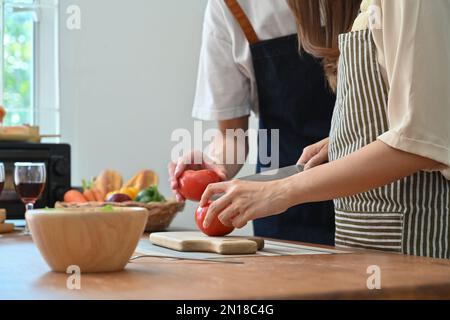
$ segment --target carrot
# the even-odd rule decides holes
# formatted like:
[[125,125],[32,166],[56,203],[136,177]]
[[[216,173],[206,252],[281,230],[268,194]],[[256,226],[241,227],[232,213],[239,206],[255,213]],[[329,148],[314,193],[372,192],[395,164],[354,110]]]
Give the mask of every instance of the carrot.
[[105,198],[104,200],[105,197],[99,190],[95,189],[91,189],[94,195],[95,199],[95,201],[100,202],[104,202]]
[[83,190],[83,194],[87,201],[92,202],[103,202],[103,197],[102,197],[100,192],[93,187],[93,181],[86,181],[84,178],[82,181]]
[[82,193],[77,190],[69,190],[64,196],[64,201],[67,203],[84,203],[88,202],[88,201]]
[[95,194],[94,193],[92,189],[86,189],[83,193],[84,197],[90,202],[95,202],[96,200]]

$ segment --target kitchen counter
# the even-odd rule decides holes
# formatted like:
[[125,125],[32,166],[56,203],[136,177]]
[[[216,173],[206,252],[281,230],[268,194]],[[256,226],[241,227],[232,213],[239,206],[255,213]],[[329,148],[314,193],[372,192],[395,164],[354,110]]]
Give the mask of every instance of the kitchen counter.
[[[30,237],[13,234],[0,237],[0,299],[173,299],[178,300],[239,299],[386,299],[450,299],[450,261],[406,256],[387,253],[358,250],[351,254],[277,257],[239,258],[245,264],[225,264],[191,261],[178,261],[153,258],[148,258],[129,264],[124,272],[105,274],[87,274],[81,276],[81,290],[70,290],[65,286],[69,275],[52,273],[41,257]],[[368,266],[379,266],[381,270],[381,290],[371,290],[367,289]]]

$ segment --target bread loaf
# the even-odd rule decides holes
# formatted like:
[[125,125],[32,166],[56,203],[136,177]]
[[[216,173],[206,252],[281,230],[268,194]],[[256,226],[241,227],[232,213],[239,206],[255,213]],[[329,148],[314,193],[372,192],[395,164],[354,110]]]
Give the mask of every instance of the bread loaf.
[[4,222],[6,219],[6,210],[2,209],[0,209],[0,224],[4,223]]
[[112,170],[105,170],[97,177],[94,183],[94,189],[95,189],[102,193],[103,196],[106,196],[108,193],[116,191],[121,189],[123,182],[122,176],[119,172]]
[[15,225],[13,224],[0,224],[0,234],[10,233],[14,231]]
[[150,170],[144,170],[135,175],[132,179],[129,180],[125,186],[126,187],[133,187],[139,190],[143,190],[149,188],[149,187],[158,185],[158,177],[156,173]]

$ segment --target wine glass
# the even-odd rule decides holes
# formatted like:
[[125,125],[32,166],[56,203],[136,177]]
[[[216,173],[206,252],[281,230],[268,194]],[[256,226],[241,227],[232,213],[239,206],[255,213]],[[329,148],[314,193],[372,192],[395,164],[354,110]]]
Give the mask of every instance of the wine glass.
[[[19,196],[26,207],[27,212],[34,209],[34,205],[41,196],[45,188],[46,178],[46,167],[44,163],[15,163],[14,179],[16,191]],[[25,226],[24,235],[28,235],[30,234],[27,223],[25,218]]]
[[[4,187],[5,181],[5,175],[4,164],[0,162],[0,197],[1,195]],[[2,237],[0,234],[0,238]]]
[[4,164],[0,162],[0,197],[1,195],[4,187],[5,181],[5,173]]

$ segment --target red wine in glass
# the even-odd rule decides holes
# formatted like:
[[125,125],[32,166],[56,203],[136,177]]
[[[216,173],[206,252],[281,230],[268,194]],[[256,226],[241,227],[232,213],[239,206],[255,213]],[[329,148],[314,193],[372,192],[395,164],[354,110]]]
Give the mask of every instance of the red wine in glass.
[[[5,182],[5,172],[3,163],[0,163],[0,197],[2,193],[4,188]],[[0,235],[0,239],[2,236],[3,235]]]
[[[25,205],[27,212],[33,210],[36,202],[41,196],[44,190],[46,181],[46,165],[43,163],[15,163],[14,179],[16,191]],[[26,222],[25,227],[24,235],[29,235],[28,226]]]
[[19,196],[25,204],[31,203],[35,204],[42,194],[45,187],[45,183],[20,183],[16,185],[16,191]]
[[5,182],[5,173],[4,164],[2,163],[0,163],[0,197],[2,193],[4,188]]

